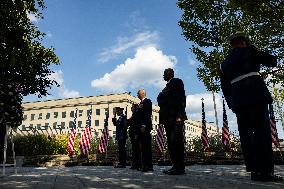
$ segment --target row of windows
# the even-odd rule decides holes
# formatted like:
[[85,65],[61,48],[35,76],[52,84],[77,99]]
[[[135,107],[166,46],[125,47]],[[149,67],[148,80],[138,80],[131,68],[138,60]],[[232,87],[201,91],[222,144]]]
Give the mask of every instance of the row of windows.
[[[67,112],[65,111],[63,112],[61,112],[61,118],[66,118],[67,116]],[[59,118],[59,112],[53,112],[53,118]],[[78,114],[77,117],[82,117],[83,115],[83,110],[78,110]],[[32,121],[36,119],[36,115],[35,114],[31,114],[30,116],[30,120]],[[45,114],[45,118],[46,120],[50,119],[51,115],[51,113],[47,113]],[[39,113],[37,119],[39,120],[43,119],[43,113]],[[69,115],[70,117],[74,118],[75,114],[75,111],[71,111]],[[100,109],[96,109],[96,115],[101,115],[101,111]],[[24,120],[27,120],[28,119],[28,115],[24,115]],[[87,116],[90,112],[90,110],[87,110]],[[104,110],[107,111],[107,109]]]
[[[22,130],[27,130],[27,128],[32,129],[36,127],[39,130],[45,130],[49,128],[50,126],[50,124],[48,123],[43,124],[45,125],[39,124],[31,124],[28,126],[22,125]],[[55,122],[52,125],[53,129],[65,129],[66,123],[64,122],[59,123]],[[72,128],[76,129],[77,126],[79,128],[84,128],[85,126],[82,121],[78,121],[76,127],[75,127],[74,127],[74,123],[75,122],[71,121],[69,123],[69,128]],[[100,125],[100,121],[99,120],[95,120],[95,126],[99,126]]]

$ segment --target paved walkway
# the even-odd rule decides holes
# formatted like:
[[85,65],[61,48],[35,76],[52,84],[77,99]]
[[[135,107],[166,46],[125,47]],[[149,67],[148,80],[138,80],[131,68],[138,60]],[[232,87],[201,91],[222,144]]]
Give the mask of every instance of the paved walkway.
[[[28,188],[39,189],[71,189],[75,188],[82,189],[119,189],[126,188],[141,189],[145,188],[166,189],[193,189],[214,188],[218,189],[223,188],[237,189],[241,188],[250,189],[257,189],[278,188],[284,189],[284,182],[273,183],[273,182],[266,183],[258,182],[254,182],[250,180],[249,174],[245,172],[244,166],[234,165],[196,165],[186,167],[186,175],[176,176],[171,176],[165,175],[161,172],[169,167],[154,166],[155,171],[153,172],[144,173],[133,170],[125,169],[114,169],[113,167],[93,166],[84,167],[80,166],[74,167],[41,168],[23,167],[18,169],[18,175],[13,174],[13,168],[7,168],[7,176],[0,176],[0,189]],[[276,166],[276,172],[284,177],[284,165],[280,166]]]

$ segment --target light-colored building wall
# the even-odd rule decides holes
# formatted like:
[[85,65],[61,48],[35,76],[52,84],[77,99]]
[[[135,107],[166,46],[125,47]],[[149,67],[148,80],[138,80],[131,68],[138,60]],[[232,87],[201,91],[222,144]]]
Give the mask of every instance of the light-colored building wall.
[[[87,116],[87,112],[92,107],[91,121],[92,135],[97,136],[101,134],[101,131],[104,127],[104,121],[106,117],[105,111],[109,109],[109,119],[108,119],[110,135],[113,136],[115,133],[115,128],[111,120],[113,117],[113,109],[116,107],[123,107],[127,112],[127,117],[131,117],[131,107],[133,103],[140,103],[139,99],[127,93],[115,94],[98,96],[94,96],[74,98],[52,100],[33,102],[28,102],[23,104],[24,112],[24,120],[21,126],[18,128],[17,133],[25,135],[26,134],[38,133],[52,135],[66,134],[70,132],[70,127],[73,127],[74,116],[74,112],[78,109],[76,133],[83,133],[86,124]],[[201,135],[201,122],[188,119],[185,123],[185,132],[187,140]],[[153,110],[152,117],[154,130],[151,132],[155,135],[159,119],[159,107],[153,103]],[[208,131],[208,135],[218,132],[215,126],[207,124]]]

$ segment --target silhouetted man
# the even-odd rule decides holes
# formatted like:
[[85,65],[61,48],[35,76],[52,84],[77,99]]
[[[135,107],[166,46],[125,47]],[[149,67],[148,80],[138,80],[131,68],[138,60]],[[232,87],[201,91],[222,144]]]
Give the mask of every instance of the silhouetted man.
[[225,60],[220,67],[221,87],[229,108],[230,108],[236,113],[241,144],[247,171],[251,173],[251,179],[259,181],[277,181],[282,180],[282,178],[274,175],[274,169],[271,132],[268,108],[268,104],[272,103],[272,97],[264,81],[259,72],[261,64],[262,65],[270,67],[274,67],[277,65],[277,61],[275,57],[265,52],[260,51],[255,47],[249,44],[249,40],[244,33],[237,33],[231,36],[230,43],[232,48]]
[[168,146],[168,150],[170,155],[173,166],[170,170],[164,171],[165,174],[172,175],[176,175],[185,174],[184,155],[184,137],[183,133],[184,127],[184,121],[187,119],[185,111],[186,103],[186,98],[185,94],[184,85],[181,79],[174,78],[174,70],[170,68],[164,70],[164,80],[167,81],[166,87],[160,93],[157,99],[160,108],[159,115],[159,123],[164,125],[166,133]]
[[114,117],[112,120],[115,127],[116,125],[116,140],[118,145],[119,155],[119,164],[114,167],[117,168],[126,168],[126,149],[127,131],[127,119],[125,115],[123,113],[123,108],[117,107],[115,108],[118,118]]
[[140,121],[137,113],[138,111],[138,104],[133,104],[131,108],[132,112],[132,116],[128,119],[129,132],[129,136],[131,141],[132,149],[132,165],[130,168],[130,169],[134,169],[141,170],[141,152],[139,142],[140,128],[139,121]]
[[138,106],[137,114],[138,114],[139,119],[140,131],[139,140],[141,144],[142,158],[142,171],[145,172],[149,171],[153,171],[152,158],[152,154],[151,135],[150,133],[152,129],[152,103],[150,99],[146,98],[146,94],[145,90],[142,89],[138,91],[138,97],[141,101]]

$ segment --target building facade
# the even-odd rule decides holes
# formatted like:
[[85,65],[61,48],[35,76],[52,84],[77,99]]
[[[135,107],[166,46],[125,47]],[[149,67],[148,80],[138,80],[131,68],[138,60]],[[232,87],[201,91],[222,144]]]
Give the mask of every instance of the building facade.
[[[132,104],[141,102],[138,98],[126,93],[121,94],[114,94],[98,96],[93,96],[73,98],[31,102],[23,103],[24,115],[24,119],[22,125],[18,128],[17,133],[22,135],[31,134],[45,134],[53,136],[63,134],[67,134],[70,132],[70,128],[74,128],[79,135],[84,132],[87,120],[87,116],[90,110],[92,110],[91,117],[92,136],[96,137],[100,136],[101,132],[104,127],[104,123],[106,118],[106,112],[109,112],[108,127],[110,136],[115,136],[115,127],[111,120],[114,116],[114,107],[123,107],[128,118],[132,115],[131,108]],[[189,140],[194,137],[201,135],[201,121],[187,120],[185,123],[185,132],[187,140]],[[155,134],[159,120],[159,107],[153,103],[153,111],[152,115],[153,127],[153,134]],[[207,125],[209,135],[217,133],[216,127],[212,125]],[[77,109],[76,128],[74,124],[74,117]]]

